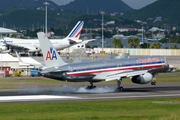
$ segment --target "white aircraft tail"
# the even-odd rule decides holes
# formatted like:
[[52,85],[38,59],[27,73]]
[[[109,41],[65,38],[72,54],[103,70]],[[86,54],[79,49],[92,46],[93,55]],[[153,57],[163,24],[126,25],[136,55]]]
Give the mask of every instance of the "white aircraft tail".
[[84,23],[84,21],[79,21],[70,33],[67,37],[68,38],[73,39],[74,40],[79,39],[81,33]]
[[42,51],[45,64],[45,65],[47,68],[56,67],[68,64],[66,63],[65,63],[57,52],[53,45],[52,44],[48,39],[44,33],[42,32],[38,32],[40,33],[37,33],[39,40],[40,46]]

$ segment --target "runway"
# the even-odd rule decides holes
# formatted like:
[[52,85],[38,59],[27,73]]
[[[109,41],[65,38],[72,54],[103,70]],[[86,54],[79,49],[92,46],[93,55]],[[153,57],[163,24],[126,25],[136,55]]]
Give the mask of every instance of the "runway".
[[[130,83],[123,83],[124,91],[120,91],[120,92],[115,91],[116,87],[116,83],[100,83],[96,84],[98,88],[91,90],[86,90],[85,87],[77,87],[76,88],[77,84],[64,84],[64,86],[60,87],[51,87],[20,89],[16,89],[14,90],[10,89],[4,90],[0,90],[0,104],[4,104],[25,103],[34,103],[55,102],[71,102],[92,101],[99,101],[120,100],[124,100],[139,99],[160,98],[171,98],[180,97],[180,82],[160,82],[155,86],[153,86],[149,84],[145,85],[141,85]],[[84,83],[82,84],[78,84],[79,86],[84,85]]]

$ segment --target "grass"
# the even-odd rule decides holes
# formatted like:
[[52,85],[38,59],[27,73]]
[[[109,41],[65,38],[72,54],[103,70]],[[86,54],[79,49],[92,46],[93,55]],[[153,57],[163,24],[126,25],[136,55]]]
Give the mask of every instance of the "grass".
[[33,119],[34,120],[38,119],[49,120],[133,120],[179,120],[180,118],[180,98],[172,98],[164,99],[166,98],[162,98],[161,99],[157,99],[135,100],[131,100],[109,101],[105,101],[83,102],[75,102],[53,103],[46,103],[24,104],[10,104],[0,105],[0,119],[5,120],[24,120],[28,119],[29,120]]

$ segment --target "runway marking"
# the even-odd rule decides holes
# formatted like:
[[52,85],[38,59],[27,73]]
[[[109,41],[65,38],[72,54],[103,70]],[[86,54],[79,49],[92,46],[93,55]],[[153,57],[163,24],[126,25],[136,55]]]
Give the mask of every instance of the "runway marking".
[[49,100],[54,99],[52,100],[57,99],[74,99],[79,97],[67,96],[62,96],[48,95],[27,95],[25,96],[6,96],[0,97],[0,102],[9,101],[24,101],[39,100]]
[[[167,95],[152,95],[138,96],[123,96],[109,97],[99,97],[85,98],[79,98],[82,99],[115,99],[120,98],[118,99],[127,98],[147,98],[151,97],[149,98],[156,97],[178,97],[179,96],[180,98],[180,94],[169,94]],[[79,99],[78,97],[77,99]]]
[[0,101],[1,103],[5,102],[9,102],[13,101],[17,102],[24,101],[43,101],[58,100],[74,100],[74,99],[79,100],[102,100],[107,99],[105,100],[112,99],[123,99],[128,98],[126,99],[131,98],[151,98],[155,97],[153,98],[164,97],[180,97],[180,94],[167,94],[165,95],[148,95],[142,96],[144,95],[140,96],[139,95],[137,96],[123,96],[107,97],[109,96],[105,97],[80,97],[70,96],[66,96],[50,95],[34,95],[18,96],[4,96],[0,97]]

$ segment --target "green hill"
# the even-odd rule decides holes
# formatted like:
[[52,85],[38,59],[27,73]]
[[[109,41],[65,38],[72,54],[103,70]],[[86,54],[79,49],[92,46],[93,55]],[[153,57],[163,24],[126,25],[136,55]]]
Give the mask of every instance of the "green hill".
[[101,13],[99,12],[104,11],[108,13],[118,12],[119,13],[126,13],[134,11],[134,10],[122,1],[120,0],[77,0],[73,1],[66,5],[59,7],[65,10],[72,10],[85,13]]
[[[132,20],[127,19],[123,18],[120,16],[112,16],[109,14],[105,14],[104,17],[104,27],[107,28],[125,27],[137,27],[140,25],[138,24]],[[75,19],[75,21],[76,21],[80,20],[85,21],[84,28],[101,28],[102,26],[102,15],[100,14],[92,14],[86,15],[88,14],[84,14],[80,16]],[[115,24],[107,24],[109,25],[105,24],[109,21],[115,21]],[[75,24],[75,22],[72,22],[72,24]]]
[[49,7],[52,8],[57,9],[60,7],[53,2],[49,0],[0,0],[0,10],[10,8],[30,8],[41,7],[45,7],[44,3],[47,1],[49,3],[50,3]]
[[[3,22],[6,26],[4,27],[11,28],[21,29],[32,28],[32,27],[36,28],[44,26],[45,20],[45,10],[43,9],[39,10],[30,8],[22,9],[16,8],[18,9],[11,9],[13,10],[8,9],[6,10],[0,11],[1,16],[0,17],[0,24],[3,25]],[[101,23],[102,15],[100,14],[87,14],[79,13],[74,11],[70,11],[66,10],[67,11],[57,10],[52,10],[48,9],[48,27],[51,28],[51,27],[58,28],[60,27],[64,29],[68,26],[68,29],[71,29],[77,22],[78,21],[85,21],[85,23],[84,27],[92,28],[96,28],[101,27]],[[115,24],[104,26],[107,27],[113,28],[120,27],[125,27],[123,26],[129,27],[127,26],[134,27],[140,25],[131,20],[122,18],[121,16],[112,16],[109,14],[105,14],[104,17],[104,23],[108,22],[109,21],[115,21]]]
[[[6,26],[4,27],[11,28],[20,28],[18,29],[32,28],[34,25],[34,28],[40,27],[44,26],[45,22],[45,10],[40,10],[28,8],[29,9],[17,9],[9,11],[9,9],[1,11],[0,10],[0,14],[2,14],[0,17],[0,25],[6,24]],[[69,11],[53,10],[48,10],[48,25],[49,29],[51,27],[57,28],[60,27],[65,29],[66,28],[66,24],[72,22],[70,21],[74,21],[77,17],[81,15],[82,14],[77,13],[73,11]],[[71,26],[68,27],[71,28]],[[77,22],[76,20],[75,22]]]
[[134,12],[130,14],[126,15],[126,17],[133,19],[137,19],[149,22],[149,23],[153,23],[156,18],[157,17],[161,16],[162,17],[162,21],[161,22],[157,22],[154,24],[162,24],[160,25],[167,24],[176,25],[180,24],[180,6],[179,8],[180,4],[180,0],[159,0],[141,9],[137,10]]

